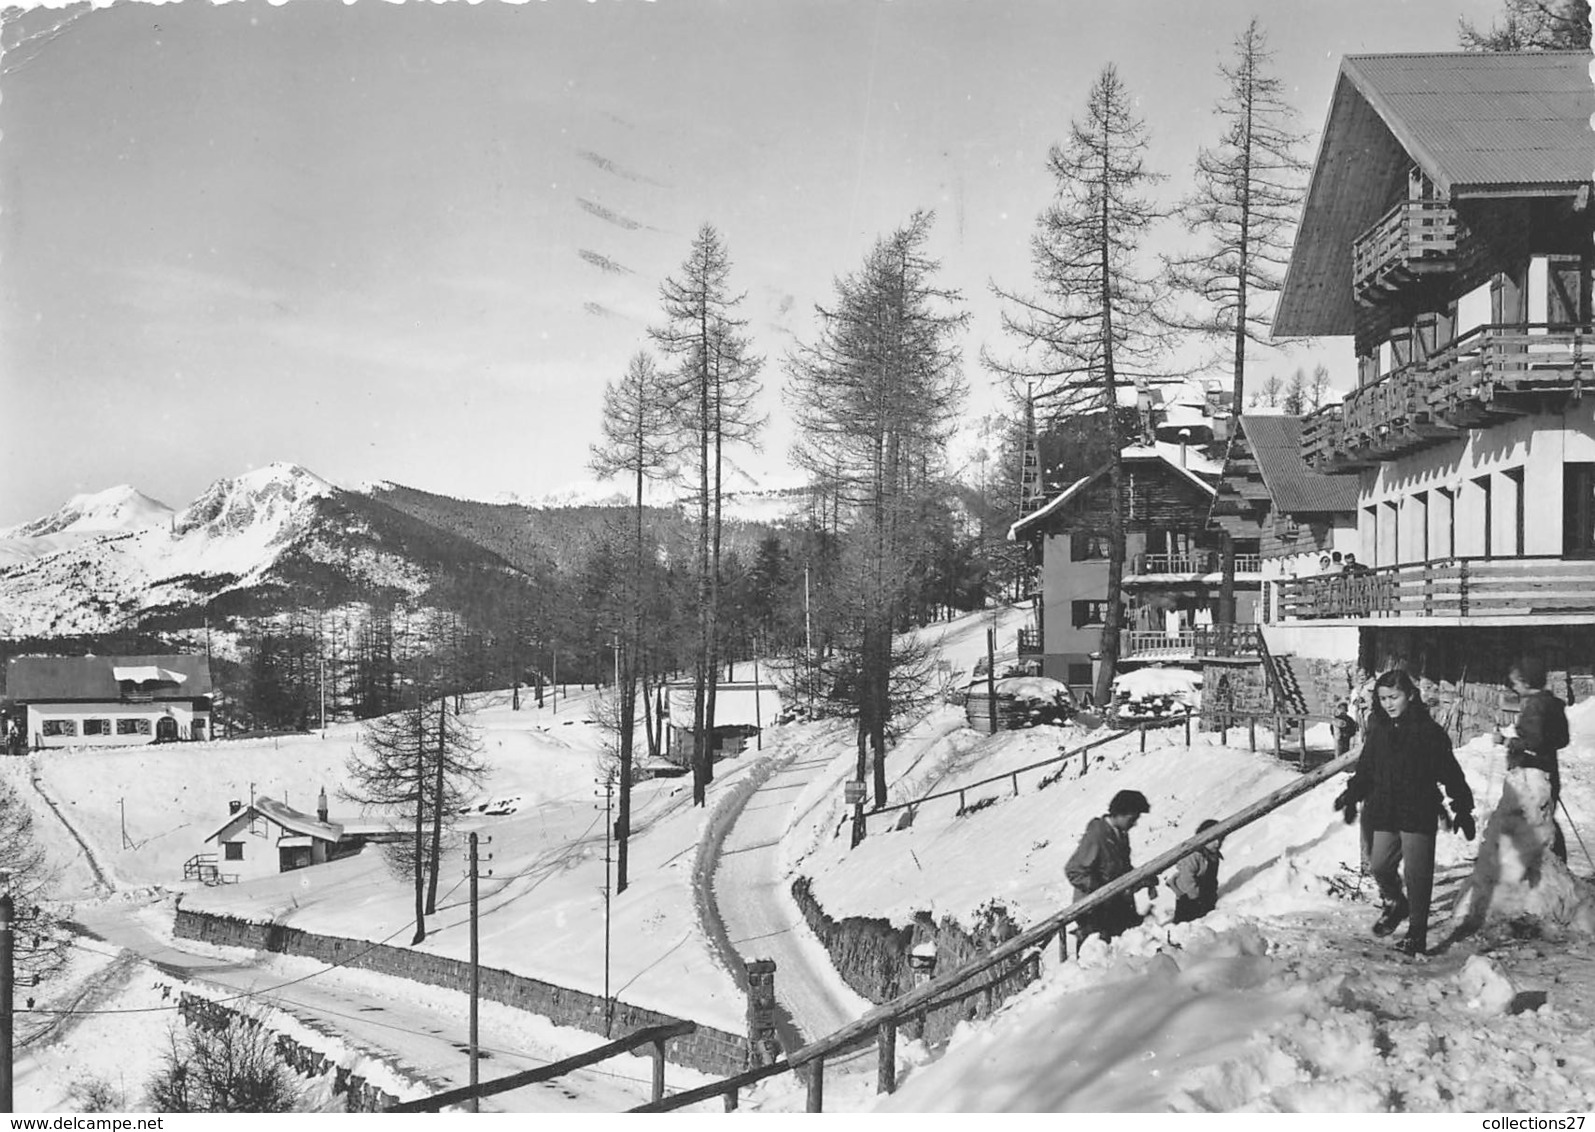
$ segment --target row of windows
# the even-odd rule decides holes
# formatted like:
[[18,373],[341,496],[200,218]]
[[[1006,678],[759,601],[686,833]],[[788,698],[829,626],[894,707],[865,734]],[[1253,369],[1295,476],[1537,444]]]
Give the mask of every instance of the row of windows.
[[[49,719],[42,722],[42,734],[46,737],[76,737],[78,733],[78,719]],[[151,721],[147,718],[119,718],[114,721],[115,728],[114,733],[118,735],[150,735],[152,731]],[[112,719],[83,719],[82,724],[82,736],[107,736],[112,734]]]
[[[1526,553],[1529,503],[1522,466],[1466,481],[1460,488],[1471,496],[1466,499],[1452,486],[1417,492],[1400,501],[1388,501],[1365,508],[1366,544],[1371,536],[1377,562],[1428,561],[1461,555],[1470,557],[1515,556]],[[1562,555],[1566,557],[1595,557],[1595,463],[1568,462],[1563,466],[1562,530]],[[1465,502],[1471,509],[1462,537],[1457,534],[1458,512]]]

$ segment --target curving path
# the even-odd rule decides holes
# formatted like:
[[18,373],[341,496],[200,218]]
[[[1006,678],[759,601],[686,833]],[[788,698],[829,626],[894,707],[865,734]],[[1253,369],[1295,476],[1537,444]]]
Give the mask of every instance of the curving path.
[[794,808],[815,776],[824,772],[831,758],[806,752],[777,750],[770,754],[771,772],[735,805],[713,866],[709,895],[729,941],[742,962],[767,958],[776,962],[775,996],[789,1016],[799,1044],[821,1037],[856,1019],[873,1005],[844,983],[789,895],[780,843],[794,819]]

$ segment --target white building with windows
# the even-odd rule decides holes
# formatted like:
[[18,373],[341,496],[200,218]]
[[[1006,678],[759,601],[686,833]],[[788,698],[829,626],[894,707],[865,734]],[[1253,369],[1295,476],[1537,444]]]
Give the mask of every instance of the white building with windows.
[[171,741],[195,741],[209,738],[213,688],[207,657],[192,655],[114,657],[17,657],[8,664],[5,694],[8,715],[29,747],[115,747]]

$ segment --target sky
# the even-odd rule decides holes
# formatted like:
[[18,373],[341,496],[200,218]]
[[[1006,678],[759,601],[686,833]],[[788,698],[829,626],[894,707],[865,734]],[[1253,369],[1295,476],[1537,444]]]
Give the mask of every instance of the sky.
[[[990,285],[1027,289],[1029,235],[1052,190],[1044,164],[1105,63],[1114,62],[1152,132],[1148,160],[1170,201],[1187,191],[1197,148],[1217,139],[1218,66],[1254,11],[1262,16],[1305,132],[1317,136],[1342,54],[1454,48],[1457,18],[1489,23],[1495,0],[1354,0],[1280,3],[1036,0],[739,0],[396,4],[181,2],[5,10],[0,84],[0,527],[37,519],[75,495],[127,483],[179,509],[215,480],[276,461],[295,462],[346,488],[384,480],[473,499],[537,496],[585,479],[605,383],[618,377],[660,317],[659,283],[679,269],[700,224],[723,233],[766,388],[764,450],[733,457],[756,480],[788,479],[782,360],[795,342],[813,340],[815,309],[877,240],[922,207],[938,215],[929,250],[972,313],[964,349],[971,426],[1000,403],[979,351],[1008,352]],[[1351,353],[1330,343],[1261,362],[1264,374],[1325,360],[1338,388],[1351,384]],[[1169,224],[1155,242],[1171,251],[1187,237]]]

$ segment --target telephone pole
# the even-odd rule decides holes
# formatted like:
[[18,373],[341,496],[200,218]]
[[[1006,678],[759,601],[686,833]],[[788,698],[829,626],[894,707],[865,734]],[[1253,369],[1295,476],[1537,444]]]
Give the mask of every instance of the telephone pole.
[[604,914],[604,1034],[606,1038],[611,1036],[613,1009],[610,993],[611,942],[611,895],[610,878],[611,840],[613,829],[611,813],[612,798],[615,779],[612,772],[605,775],[605,844],[604,863],[605,869],[603,890]]
[[0,885],[4,885],[6,891],[0,892],[0,1112],[10,1113],[14,1111],[13,1096],[13,927],[14,904],[9,890],[10,870],[0,870]]
[[479,1112],[479,1098],[474,1092],[479,1083],[479,1008],[480,986],[479,947],[479,901],[478,884],[480,873],[479,835],[473,830],[469,835],[469,901],[470,905],[469,930],[470,976],[468,1052],[469,1060],[469,1084],[473,1091],[468,1103],[469,1111]]

